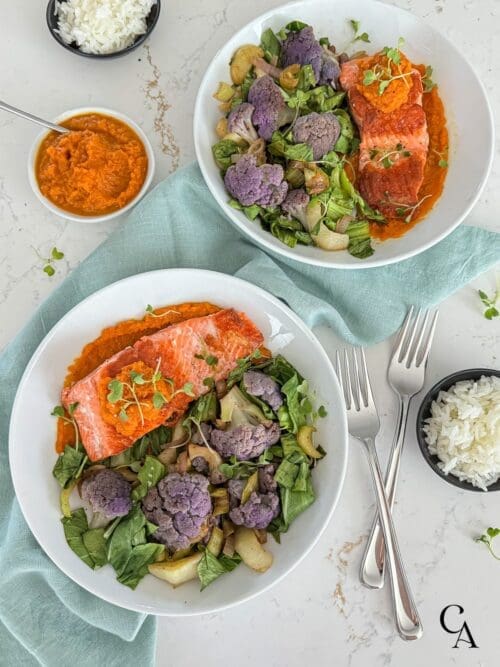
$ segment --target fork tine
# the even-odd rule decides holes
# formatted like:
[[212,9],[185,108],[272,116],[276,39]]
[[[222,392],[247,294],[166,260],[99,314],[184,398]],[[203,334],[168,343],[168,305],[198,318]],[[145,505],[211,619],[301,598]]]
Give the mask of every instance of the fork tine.
[[345,373],[345,369],[343,366],[341,356],[339,351],[337,349],[336,355],[337,375],[343,392],[346,409],[349,410],[350,406],[350,398],[347,389]]
[[360,350],[361,366],[361,384],[365,402],[365,406],[369,407],[370,403],[374,405],[374,401],[369,376],[368,374],[364,350],[361,346]]
[[429,310],[424,310],[425,315],[422,322],[420,326],[418,337],[412,350],[408,362],[408,366],[416,365],[417,359],[419,355],[426,330],[429,317]]
[[353,397],[355,405],[357,410],[361,409],[363,401],[361,394],[360,387],[360,382],[358,365],[356,351],[356,347],[351,347],[350,354],[352,362],[351,377],[351,381]]
[[422,316],[422,309],[419,309],[415,318],[413,322],[407,347],[405,349],[405,353],[400,363],[404,363],[408,368],[410,364],[410,356],[413,349],[413,345],[416,333],[419,329],[421,316]]
[[393,356],[399,360],[397,361],[401,361],[401,355],[403,347],[403,344],[405,340],[410,322],[413,315],[414,308],[412,305],[408,311],[401,329],[400,328],[398,343],[396,348],[394,351]]
[[345,392],[344,390],[345,396],[347,409],[349,410],[353,407],[353,403],[351,383],[351,376],[348,356],[347,349],[344,348],[343,352],[344,370]]
[[420,367],[423,362],[424,366],[428,363],[427,362],[435,331],[439,312],[440,311],[436,310],[433,317],[430,329],[428,333],[424,344],[425,346],[422,354],[419,361],[418,357],[417,359],[416,367]]

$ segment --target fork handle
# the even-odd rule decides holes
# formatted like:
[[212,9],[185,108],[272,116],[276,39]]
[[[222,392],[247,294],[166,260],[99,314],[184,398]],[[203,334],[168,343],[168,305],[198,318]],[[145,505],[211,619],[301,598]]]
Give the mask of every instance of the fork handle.
[[393,523],[389,503],[385,491],[382,475],[375,447],[375,442],[373,438],[365,438],[364,442],[371,470],[376,496],[381,527],[385,542],[386,548],[387,563],[391,584],[392,598],[395,616],[396,625],[399,635],[406,640],[413,640],[422,637],[422,626],[409,584],[404,569]]
[[[385,542],[377,512],[374,518],[371,530],[360,568],[360,581],[369,588],[382,588],[384,584],[385,572]],[[407,395],[400,395],[397,426],[392,446],[387,469],[385,483],[385,490],[391,512],[393,508],[396,488],[406,427],[409,406],[411,397]]]

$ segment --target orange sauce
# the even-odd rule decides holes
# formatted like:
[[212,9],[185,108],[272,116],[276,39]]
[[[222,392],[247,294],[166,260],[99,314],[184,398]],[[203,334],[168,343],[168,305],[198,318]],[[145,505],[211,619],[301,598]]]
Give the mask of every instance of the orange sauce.
[[121,209],[137,196],[144,182],[147,173],[148,161],[144,145],[136,133],[129,126],[115,118],[97,113],[77,115],[60,124],[72,131],[65,134],[50,132],[41,143],[36,160],[36,177],[42,194],[54,204],[67,211],[84,216],[102,215]]

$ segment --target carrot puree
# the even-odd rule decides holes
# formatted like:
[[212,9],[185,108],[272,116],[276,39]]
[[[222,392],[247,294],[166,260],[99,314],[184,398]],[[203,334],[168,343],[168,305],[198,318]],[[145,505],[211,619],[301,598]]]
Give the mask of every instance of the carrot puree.
[[134,199],[141,189],[147,173],[148,161],[144,146],[137,134],[126,124],[113,117],[95,113],[77,115],[60,124],[72,131],[66,134],[50,132],[41,143],[36,160],[36,177],[42,194],[54,204],[67,211],[84,216],[102,215],[121,209]]

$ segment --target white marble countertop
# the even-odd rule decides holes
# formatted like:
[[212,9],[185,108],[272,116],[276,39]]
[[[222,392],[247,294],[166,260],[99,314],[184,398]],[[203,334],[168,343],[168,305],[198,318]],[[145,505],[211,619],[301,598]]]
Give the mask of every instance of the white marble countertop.
[[[487,526],[500,524],[499,496],[467,493],[448,485],[431,473],[418,450],[413,430],[418,399],[412,408],[395,517],[401,544],[426,631],[421,641],[405,645],[394,632],[388,591],[368,591],[359,584],[357,573],[374,506],[367,465],[360,447],[352,441],[346,485],[332,522],[310,556],[279,585],[257,599],[226,613],[191,619],[159,620],[158,665],[217,667],[222,662],[270,667],[313,665],[420,667],[424,665],[497,666],[500,647],[498,620],[500,613],[500,564],[472,539]],[[4,64],[0,86],[0,99],[49,118],[70,108],[94,104],[121,110],[139,123],[151,139],[157,159],[157,181],[194,158],[191,127],[193,103],[199,81],[211,56],[239,27],[280,0],[166,0],[158,26],[148,44],[125,59],[97,63],[65,53],[45,30],[45,1],[21,0],[1,3],[0,61]],[[20,329],[32,311],[86,255],[121,222],[89,226],[63,222],[44,209],[29,189],[26,168],[28,152],[37,131],[35,126],[3,113],[0,119],[0,348]],[[451,371],[474,366],[500,367],[500,322],[484,320],[474,287],[492,291],[494,279],[492,272],[447,300],[441,307],[441,316],[426,382],[427,387]],[[419,14],[459,45],[481,76],[496,112],[500,107],[498,80],[500,9],[499,0],[396,0],[395,4]],[[391,441],[396,401],[384,378],[390,347],[387,342],[368,350],[383,419],[379,450],[384,461]],[[487,187],[467,222],[499,230],[500,176],[497,159]],[[460,604],[479,649],[452,648],[456,638],[439,627],[439,613],[448,604]],[[35,249],[44,256],[54,245],[66,253],[52,279],[44,274]],[[336,344],[329,330],[318,333],[330,353]]]

